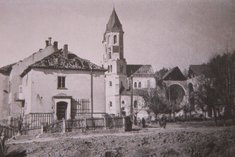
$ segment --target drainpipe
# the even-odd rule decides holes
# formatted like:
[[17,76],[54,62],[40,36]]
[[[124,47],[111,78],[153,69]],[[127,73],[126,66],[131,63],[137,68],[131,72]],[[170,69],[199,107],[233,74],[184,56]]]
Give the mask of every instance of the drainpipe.
[[91,118],[93,118],[93,72],[91,67]]

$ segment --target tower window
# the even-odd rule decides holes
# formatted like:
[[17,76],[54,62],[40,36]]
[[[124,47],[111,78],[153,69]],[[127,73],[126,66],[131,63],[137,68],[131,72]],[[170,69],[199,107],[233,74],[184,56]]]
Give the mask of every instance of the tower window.
[[122,101],[122,104],[125,104],[125,101]]
[[139,88],[141,88],[141,82],[139,82],[138,85]]
[[112,56],[111,57],[111,53],[110,51],[108,57],[110,60]]
[[117,35],[114,35],[114,44],[118,43],[117,42]]
[[137,100],[135,100],[134,103],[134,108],[137,108]]
[[112,107],[112,101],[110,101],[109,104],[110,107]]
[[110,72],[112,72],[112,65],[110,65]]
[[57,88],[60,89],[64,89],[65,87],[65,77],[63,76],[58,76],[57,83]]
[[134,85],[135,88],[137,88],[137,82],[135,82]]
[[112,81],[109,81],[109,86],[112,86]]

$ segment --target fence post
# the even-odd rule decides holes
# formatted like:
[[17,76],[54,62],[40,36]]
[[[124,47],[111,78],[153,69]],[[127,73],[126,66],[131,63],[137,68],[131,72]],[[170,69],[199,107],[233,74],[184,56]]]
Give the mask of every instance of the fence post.
[[62,133],[65,133],[66,131],[66,122],[64,118],[62,120]]
[[107,124],[106,117],[104,117],[104,127],[105,131],[107,128]]
[[122,119],[123,121],[123,128],[125,132],[126,123],[125,118],[125,117],[124,115]]
[[11,116],[8,116],[8,124],[10,127],[11,123],[11,118],[12,120]]
[[42,123],[41,126],[40,131],[42,135],[44,132],[44,127]]
[[112,117],[113,127],[115,130],[116,126],[116,118],[114,117]]
[[88,119],[84,118],[84,130],[88,129],[87,128],[87,120]]

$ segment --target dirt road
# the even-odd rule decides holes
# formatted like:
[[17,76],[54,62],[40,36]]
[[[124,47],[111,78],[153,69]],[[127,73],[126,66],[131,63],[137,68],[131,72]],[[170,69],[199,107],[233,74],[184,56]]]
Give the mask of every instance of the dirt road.
[[235,153],[235,127],[182,127],[173,125],[169,125],[166,129],[156,128],[150,128],[137,131],[113,134],[114,133],[82,134],[80,133],[45,135],[41,137],[33,139],[25,139],[8,141],[11,150],[21,147],[21,149],[27,150],[27,156],[32,157],[46,157],[50,156],[54,157],[58,157],[62,156],[67,157],[115,157],[145,157],[149,156],[166,157],[233,157]]

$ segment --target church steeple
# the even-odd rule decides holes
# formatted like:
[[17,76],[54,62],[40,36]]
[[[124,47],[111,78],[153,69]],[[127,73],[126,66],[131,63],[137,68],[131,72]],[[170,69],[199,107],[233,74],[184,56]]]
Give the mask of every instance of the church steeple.
[[114,8],[106,26],[106,30],[104,34],[103,43],[105,47],[104,60],[103,59],[105,68],[110,69],[112,69],[108,71],[111,73],[120,74],[125,74],[126,72],[125,70],[126,64],[124,56],[123,47],[123,37],[124,33],[122,27],[122,25],[119,19],[115,10]]
[[123,32],[122,25],[119,19],[115,10],[115,8],[113,8],[113,10],[108,22],[108,24],[106,26],[106,32],[104,33],[113,32]]
[[106,110],[108,113],[117,114],[121,115],[121,100],[120,91],[127,87],[126,68],[126,61],[124,57],[123,40],[123,36],[124,34],[121,22],[120,21],[114,8],[112,12],[112,13],[107,24],[106,23],[106,28],[103,39],[103,44],[105,49],[103,57],[103,61],[104,67],[108,71],[105,73],[106,95]]

